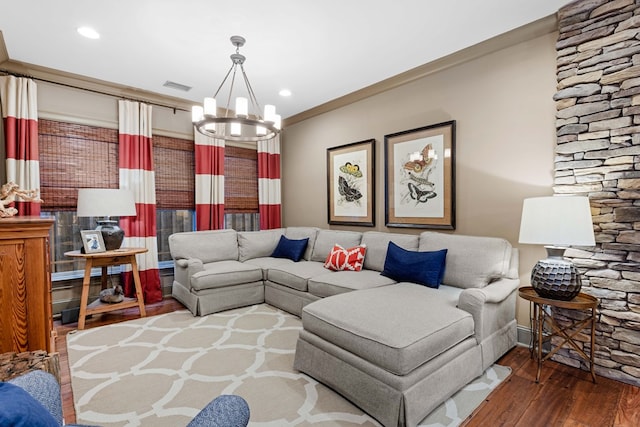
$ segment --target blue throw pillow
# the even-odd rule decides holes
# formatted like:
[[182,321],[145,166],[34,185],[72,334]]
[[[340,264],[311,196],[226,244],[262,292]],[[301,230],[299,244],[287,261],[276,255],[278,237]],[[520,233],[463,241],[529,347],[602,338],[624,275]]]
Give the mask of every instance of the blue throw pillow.
[[0,382],[0,426],[31,427],[59,427],[58,423],[52,415],[34,398],[25,390],[13,384],[5,382]]
[[308,238],[296,240],[287,238],[283,235],[282,235],[277,246],[271,256],[278,258],[285,258],[290,259],[296,262],[302,259],[308,243]]
[[404,249],[392,242],[389,242],[383,271],[380,273],[383,275],[399,282],[412,282],[434,288],[438,288],[444,277],[447,249],[432,252],[426,251],[410,251]]

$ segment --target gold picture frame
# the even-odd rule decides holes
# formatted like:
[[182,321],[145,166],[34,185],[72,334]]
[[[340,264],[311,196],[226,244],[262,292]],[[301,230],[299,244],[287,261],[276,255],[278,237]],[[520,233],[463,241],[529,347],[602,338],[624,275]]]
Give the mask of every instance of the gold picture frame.
[[327,149],[327,181],[328,203],[328,223],[335,225],[350,225],[375,226],[375,139],[370,139]]
[[430,228],[455,230],[455,120],[436,124],[391,134],[385,136],[385,221],[387,227]]

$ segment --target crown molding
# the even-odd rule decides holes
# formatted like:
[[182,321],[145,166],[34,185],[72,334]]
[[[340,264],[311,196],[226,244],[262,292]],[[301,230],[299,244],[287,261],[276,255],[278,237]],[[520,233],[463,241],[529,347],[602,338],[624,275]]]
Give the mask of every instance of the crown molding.
[[283,121],[283,128],[370,97],[453,67],[478,58],[499,50],[557,31],[557,14],[553,14],[482,42],[433,61],[422,65],[359,90],[353,92],[292,116]]

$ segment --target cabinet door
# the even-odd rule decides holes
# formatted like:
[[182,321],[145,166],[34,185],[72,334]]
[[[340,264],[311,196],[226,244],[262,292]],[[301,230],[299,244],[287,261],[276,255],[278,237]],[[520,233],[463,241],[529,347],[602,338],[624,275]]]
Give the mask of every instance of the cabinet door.
[[2,282],[0,289],[0,351],[4,352],[11,351],[26,351],[28,347],[27,316],[27,293],[25,275],[25,246],[23,240],[1,240],[0,245],[0,275]]

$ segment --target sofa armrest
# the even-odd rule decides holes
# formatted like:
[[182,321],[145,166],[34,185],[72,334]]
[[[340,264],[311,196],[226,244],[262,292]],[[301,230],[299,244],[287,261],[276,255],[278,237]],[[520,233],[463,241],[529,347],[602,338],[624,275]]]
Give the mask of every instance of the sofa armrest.
[[473,316],[475,328],[475,334],[478,344],[486,338],[515,319],[516,301],[517,290],[520,283],[519,279],[512,279],[504,278],[493,282],[482,288],[475,288],[465,289],[460,295],[457,307],[468,312]]
[[174,261],[174,280],[184,286],[185,288],[190,289],[191,277],[196,273],[204,270],[204,268],[202,260],[194,258],[190,258],[188,259],[178,259]]

